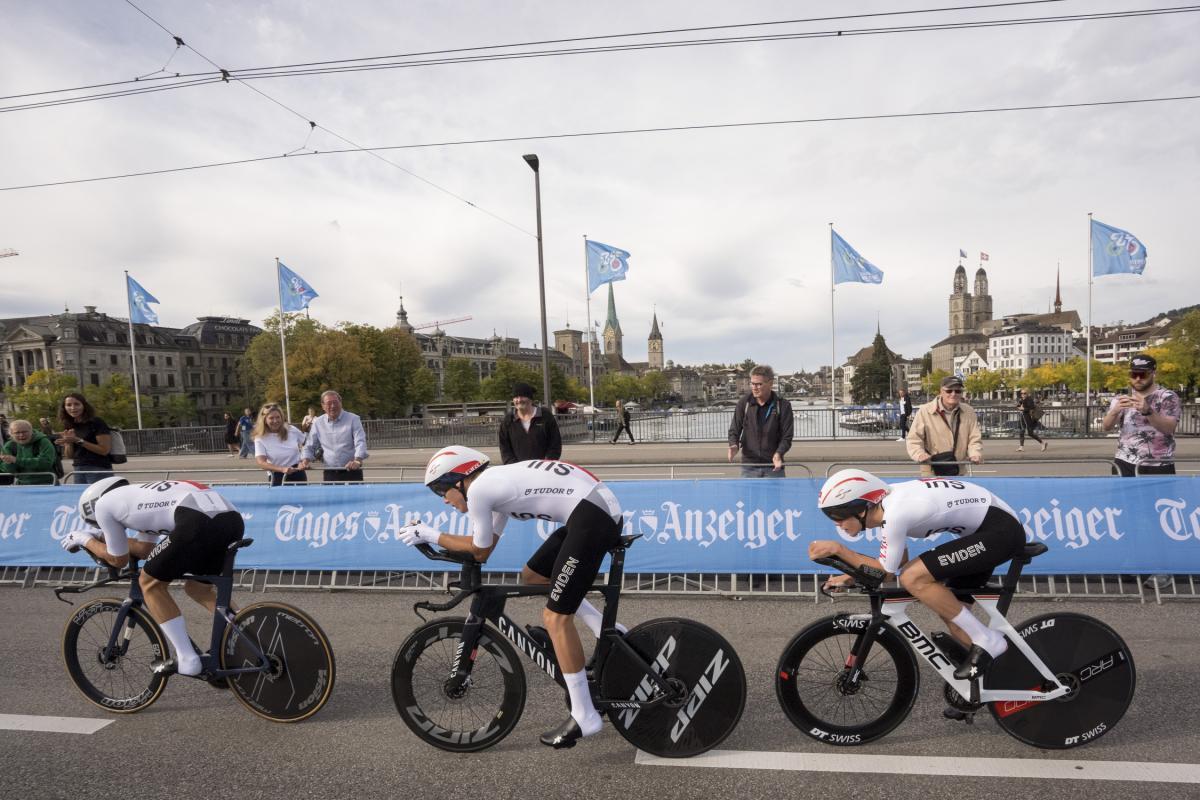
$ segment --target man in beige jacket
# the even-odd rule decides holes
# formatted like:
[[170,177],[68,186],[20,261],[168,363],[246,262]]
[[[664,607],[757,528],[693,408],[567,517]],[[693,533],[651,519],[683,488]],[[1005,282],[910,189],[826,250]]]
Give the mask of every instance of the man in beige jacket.
[[[906,439],[907,451],[911,458],[921,466],[922,477],[935,475],[929,461],[933,455],[954,450],[954,461],[977,463],[982,463],[982,442],[981,431],[975,411],[961,399],[964,391],[961,377],[949,376],[942,380],[939,395],[933,400],[918,407]],[[957,429],[957,445],[953,446],[956,425]],[[966,472],[960,468],[958,472]]]

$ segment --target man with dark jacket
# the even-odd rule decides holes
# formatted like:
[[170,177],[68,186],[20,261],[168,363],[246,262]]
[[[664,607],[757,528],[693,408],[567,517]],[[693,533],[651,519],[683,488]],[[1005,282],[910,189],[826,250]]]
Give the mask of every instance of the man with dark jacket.
[[737,403],[728,436],[729,448],[728,458],[731,463],[740,448],[742,452],[741,476],[748,478],[785,477],[783,456],[792,447],[793,433],[793,414],[790,402],[773,392],[774,373],[770,366],[758,365],[751,370],[750,379],[751,393]]
[[555,418],[548,407],[535,405],[532,400],[534,392],[530,384],[518,383],[513,386],[513,408],[506,413],[500,425],[498,439],[502,463],[510,464],[522,461],[543,459],[558,460],[562,453],[561,435]]

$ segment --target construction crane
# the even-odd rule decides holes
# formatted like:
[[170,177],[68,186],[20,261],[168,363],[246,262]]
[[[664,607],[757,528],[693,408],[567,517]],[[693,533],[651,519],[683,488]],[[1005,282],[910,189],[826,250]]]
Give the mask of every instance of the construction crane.
[[422,330],[432,328],[437,328],[446,325],[472,320],[473,316],[468,315],[444,320],[436,320],[432,322],[419,325],[413,326],[413,330]]
[[2,249],[0,252],[0,258],[12,257],[20,255],[17,250],[11,249]]

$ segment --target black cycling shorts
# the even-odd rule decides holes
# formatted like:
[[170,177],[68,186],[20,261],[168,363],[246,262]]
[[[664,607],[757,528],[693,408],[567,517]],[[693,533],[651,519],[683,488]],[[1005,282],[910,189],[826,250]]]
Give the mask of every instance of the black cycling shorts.
[[144,563],[143,570],[157,580],[170,582],[185,574],[202,575],[217,575],[221,573],[228,546],[244,537],[244,519],[238,511],[225,511],[213,517],[191,508],[177,507],[174,513],[175,528],[152,551]]
[[526,563],[530,570],[550,580],[551,589],[546,605],[547,610],[560,614],[574,615],[600,570],[605,555],[620,544],[622,523],[614,521],[606,511],[589,501],[582,501],[572,512],[565,526],[552,533]]
[[994,506],[988,509],[980,526],[975,533],[948,541],[917,557],[923,562],[933,578],[955,588],[977,588],[986,584],[996,566],[1010,560],[1021,552],[1026,542],[1026,535],[1023,527],[1015,517],[1000,508]]

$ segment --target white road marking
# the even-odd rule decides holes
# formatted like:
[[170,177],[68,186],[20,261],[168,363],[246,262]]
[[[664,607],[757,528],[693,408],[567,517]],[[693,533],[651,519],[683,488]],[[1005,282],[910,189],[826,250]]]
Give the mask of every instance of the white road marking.
[[648,766],[747,769],[793,771],[929,775],[1051,779],[1155,782],[1200,784],[1200,764],[1076,760],[923,757],[917,756],[866,755],[713,750],[687,759],[662,758],[638,751],[635,758],[635,764]]
[[114,720],[108,719],[84,718],[4,714],[0,714],[0,730],[8,730],[61,733],[90,735],[111,724]]

